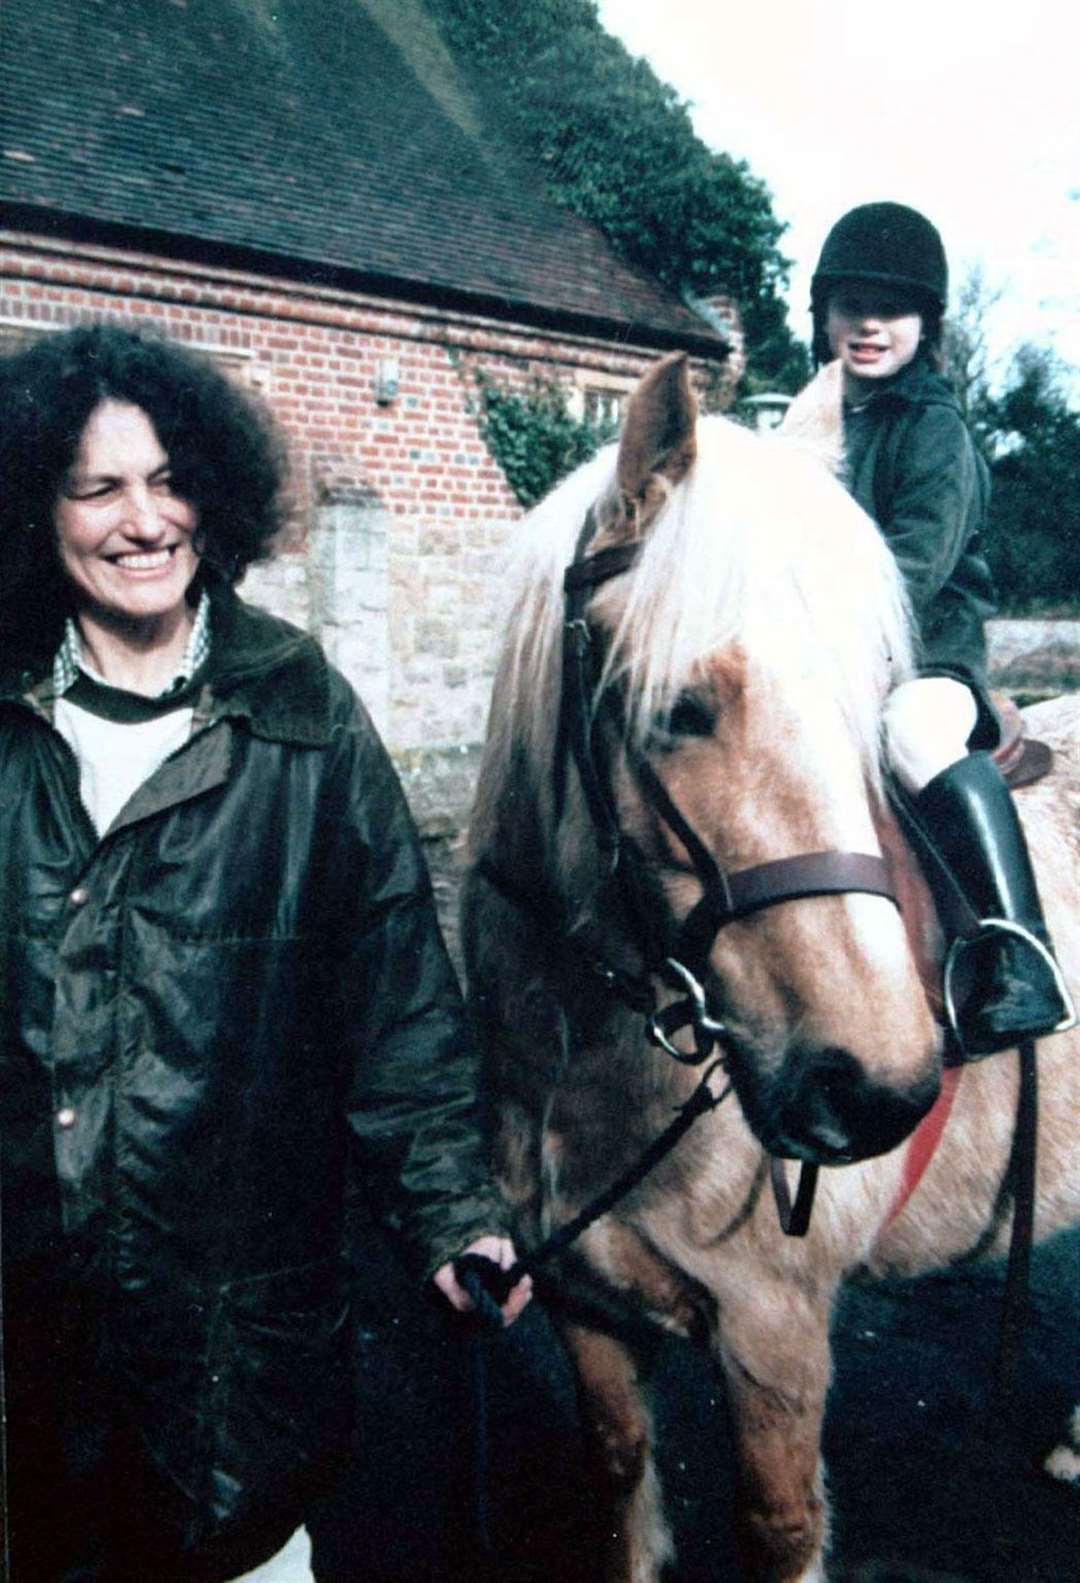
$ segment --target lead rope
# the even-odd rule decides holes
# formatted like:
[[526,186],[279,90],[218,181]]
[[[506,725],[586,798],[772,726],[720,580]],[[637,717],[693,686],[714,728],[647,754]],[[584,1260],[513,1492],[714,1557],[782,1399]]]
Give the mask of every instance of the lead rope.
[[720,1105],[731,1091],[730,1082],[717,1094],[709,1087],[712,1075],[724,1065],[719,1057],[709,1064],[688,1101],[678,1108],[674,1118],[630,1168],[575,1216],[554,1231],[532,1252],[505,1270],[483,1255],[467,1254],[455,1261],[455,1275],[474,1303],[475,1328],[466,1345],[466,1373],[469,1421],[472,1426],[471,1482],[473,1510],[478,1547],[486,1560],[493,1556],[488,1472],[489,1462],[487,1360],[488,1341],[503,1326],[500,1305],[520,1279],[537,1271],[581,1236],[584,1231],[636,1187],[676,1146],[698,1118]]
[[478,1317],[486,1326],[501,1327],[500,1305],[522,1277],[533,1274],[580,1237],[587,1229],[626,1196],[675,1148],[699,1117],[719,1106],[732,1090],[730,1082],[717,1094],[710,1088],[710,1079],[724,1064],[719,1057],[709,1064],[688,1101],[677,1108],[675,1118],[653,1139],[634,1164],[571,1219],[559,1227],[527,1255],[505,1270],[484,1256],[469,1253],[456,1261],[454,1273],[475,1304]]

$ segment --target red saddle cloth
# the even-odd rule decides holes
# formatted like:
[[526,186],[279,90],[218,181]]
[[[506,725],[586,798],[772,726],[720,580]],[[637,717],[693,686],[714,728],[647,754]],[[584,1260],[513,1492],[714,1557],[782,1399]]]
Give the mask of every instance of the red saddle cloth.
[[[893,822],[882,833],[883,847],[892,872],[903,917],[929,1003],[939,1021],[944,1022],[942,987],[942,937],[934,903],[916,858]],[[1027,736],[1025,720],[1016,704],[1003,694],[992,695],[1001,725],[1001,740],[992,755],[1010,788],[1026,786],[1044,777],[1053,768],[1053,754],[1048,745]],[[901,1213],[931,1161],[950,1114],[964,1070],[963,1064],[945,1068],[939,1098],[908,1140],[901,1181],[886,1219],[887,1225]]]

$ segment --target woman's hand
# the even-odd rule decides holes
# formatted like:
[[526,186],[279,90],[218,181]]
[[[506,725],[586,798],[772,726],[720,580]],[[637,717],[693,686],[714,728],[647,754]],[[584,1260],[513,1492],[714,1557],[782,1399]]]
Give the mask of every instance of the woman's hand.
[[[488,1258],[502,1270],[510,1269],[516,1259],[515,1247],[507,1236],[485,1235],[469,1245],[462,1253]],[[475,1304],[458,1280],[455,1271],[455,1261],[449,1261],[438,1269],[432,1277],[434,1283],[457,1312],[466,1313],[474,1311]],[[515,1284],[500,1307],[504,1325],[511,1325],[527,1305],[532,1295],[532,1278],[526,1275]]]

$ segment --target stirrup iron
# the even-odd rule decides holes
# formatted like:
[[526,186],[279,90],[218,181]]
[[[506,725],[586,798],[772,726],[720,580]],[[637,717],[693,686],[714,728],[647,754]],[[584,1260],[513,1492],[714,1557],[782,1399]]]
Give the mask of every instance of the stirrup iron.
[[1077,1025],[1077,1015],[1074,1003],[1060,967],[1051,950],[1029,929],[1015,921],[999,918],[981,918],[972,933],[954,937],[950,943],[943,966],[942,985],[944,1009],[949,1031],[961,1050],[966,1048],[960,1029],[958,1012],[953,991],[953,977],[960,954],[983,938],[996,932],[1004,933],[1019,939],[1039,957],[1050,972],[1056,990],[1067,1012],[1043,1037],[1068,1031]]

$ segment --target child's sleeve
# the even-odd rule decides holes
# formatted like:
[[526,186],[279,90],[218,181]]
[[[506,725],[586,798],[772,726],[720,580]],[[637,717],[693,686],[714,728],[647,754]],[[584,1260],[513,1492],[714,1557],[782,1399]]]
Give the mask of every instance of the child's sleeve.
[[972,437],[958,412],[948,405],[936,404],[921,408],[904,435],[896,457],[889,519],[879,524],[899,564],[917,612],[947,585],[981,520],[985,505],[985,484]]

